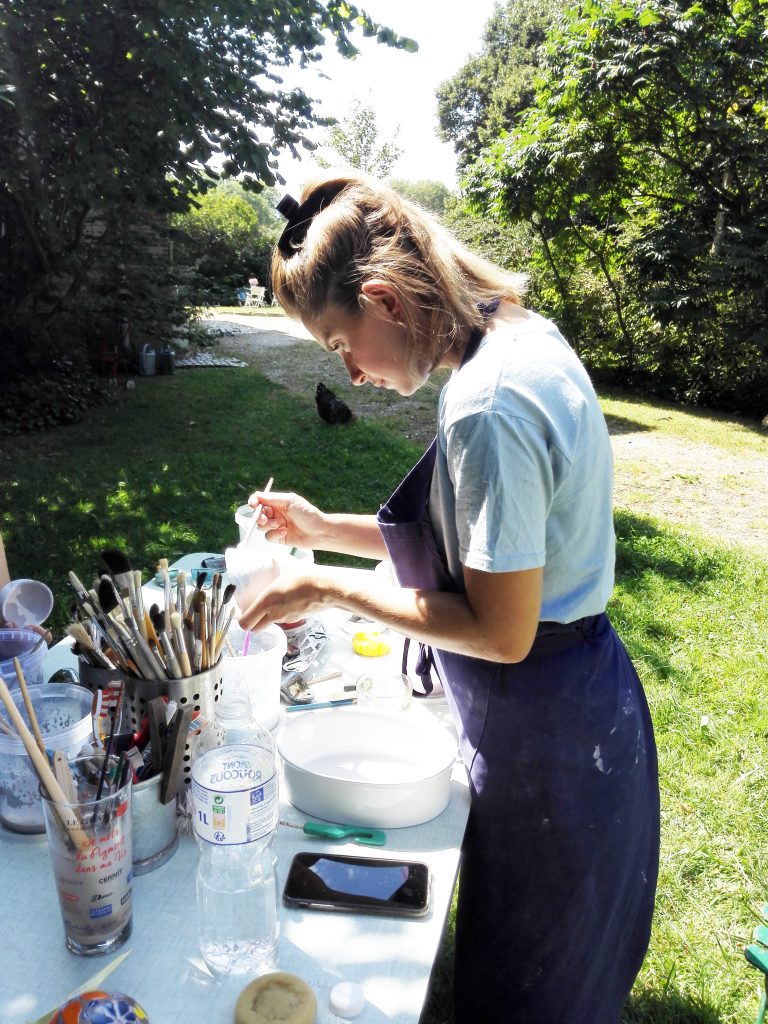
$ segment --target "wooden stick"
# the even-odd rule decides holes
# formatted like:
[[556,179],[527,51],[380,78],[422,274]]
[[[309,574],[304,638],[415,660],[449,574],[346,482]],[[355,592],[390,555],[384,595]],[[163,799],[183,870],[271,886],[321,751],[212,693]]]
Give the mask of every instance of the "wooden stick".
[[6,719],[0,715],[0,731],[1,731],[13,738],[17,738],[17,734],[15,732],[10,726]]
[[46,758],[39,750],[34,739],[13,700],[4,680],[0,677],[0,698],[5,706],[9,716],[20,737],[34,768],[69,836],[76,848],[81,848],[88,845],[90,840],[77,819],[69,814],[64,806],[68,801]]
[[36,743],[43,756],[47,760],[47,754],[45,745],[36,717],[27,686],[23,671],[18,658],[14,657],[13,660],[17,678]]
[[342,672],[339,670],[333,670],[335,671],[330,671],[323,675],[313,678],[305,680],[308,685],[323,682],[341,676]]

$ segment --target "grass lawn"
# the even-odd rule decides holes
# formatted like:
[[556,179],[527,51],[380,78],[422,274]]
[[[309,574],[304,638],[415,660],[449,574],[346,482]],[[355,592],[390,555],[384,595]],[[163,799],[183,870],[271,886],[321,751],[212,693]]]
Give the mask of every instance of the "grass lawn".
[[[761,977],[745,963],[742,952],[768,893],[768,786],[766,782],[768,606],[768,563],[736,549],[728,551],[625,512],[617,515],[618,565],[611,616],[630,649],[645,684],[657,732],[662,786],[662,865],[652,945],[624,1019],[635,1024],[748,1024],[755,1019]],[[310,393],[305,399],[268,382],[253,369],[180,370],[172,377],[139,378],[132,392],[117,391],[113,407],[95,411],[88,422],[6,442],[0,453],[0,520],[13,575],[44,579],[57,595],[53,624],[60,635],[70,602],[67,570],[89,582],[98,567],[98,551],[105,546],[122,546],[147,576],[163,554],[172,561],[185,551],[222,549],[238,539],[233,513],[253,489],[274,475],[276,488],[294,488],[329,510],[374,511],[418,455],[421,448],[367,417],[343,428],[330,428],[318,419]],[[445,971],[440,968],[423,1024],[450,1022]],[[628,418],[659,418],[659,407],[616,396],[605,411]],[[712,443],[704,417],[663,420],[663,430],[689,430]],[[730,427],[713,417],[720,444],[753,444],[749,429],[734,443]]]

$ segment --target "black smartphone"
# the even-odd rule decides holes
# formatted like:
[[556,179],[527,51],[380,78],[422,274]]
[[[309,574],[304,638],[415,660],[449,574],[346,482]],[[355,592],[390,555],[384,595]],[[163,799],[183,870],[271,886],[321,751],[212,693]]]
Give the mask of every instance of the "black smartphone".
[[424,916],[430,907],[431,883],[429,868],[423,863],[330,854],[302,852],[294,856],[284,890],[283,899],[286,906],[335,911],[414,917]]

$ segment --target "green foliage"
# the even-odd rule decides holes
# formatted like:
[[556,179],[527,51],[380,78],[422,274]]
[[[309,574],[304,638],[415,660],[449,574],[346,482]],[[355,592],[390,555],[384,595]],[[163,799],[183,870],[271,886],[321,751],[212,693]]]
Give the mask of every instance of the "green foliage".
[[531,105],[534,96],[533,79],[540,62],[540,52],[550,27],[563,5],[563,0],[506,0],[497,5],[484,30],[481,53],[471,57],[457,73],[437,89],[438,115],[441,137],[454,144],[461,168],[466,168],[481,150],[492,144],[512,123],[516,115]]
[[[379,178],[386,178],[402,153],[394,140],[381,140],[374,109],[353,100],[347,115],[343,120],[332,125],[324,144],[326,149],[339,157],[344,164]],[[327,168],[338,162],[335,158],[331,160],[321,155],[316,159],[320,166]]]
[[172,223],[179,233],[173,257],[192,272],[190,294],[194,303],[208,305],[219,302],[235,302],[237,289],[246,284],[249,277],[256,276],[262,281],[268,280],[270,253],[277,236],[277,218],[274,212],[274,190],[258,195],[246,192],[239,182],[229,180],[197,197],[195,206],[188,213],[173,215]]
[[[763,416],[768,388],[768,302],[764,282],[768,268],[768,189],[768,62],[765,50],[766,8],[759,0],[686,6],[673,0],[593,0],[567,9],[558,28],[550,36],[534,104],[471,170],[468,188],[474,204],[504,220],[529,222],[539,241],[537,257],[591,367],[627,384],[677,399]],[[590,313],[582,302],[584,275],[600,279],[603,298]],[[609,338],[594,340],[607,325]]]
[[100,382],[84,371],[68,354],[64,353],[51,361],[46,367],[40,367],[33,373],[26,374],[15,386],[5,391],[0,418],[3,433],[9,435],[40,431],[58,424],[79,422],[92,407],[107,399],[111,389],[106,382]]
[[442,182],[433,180],[422,180],[414,181],[392,178],[389,182],[390,186],[403,197],[413,202],[437,216],[442,218],[445,213],[446,208],[454,197],[453,193]]
[[[256,191],[276,180],[276,152],[310,145],[306,132],[320,122],[313,100],[300,89],[283,89],[278,71],[298,57],[302,64],[318,60],[328,35],[345,57],[357,54],[351,35],[356,30],[394,47],[412,48],[411,42],[378,25],[345,0],[229,0],[216,6],[202,0],[143,0],[138,4],[96,4],[70,0],[7,0],[0,7],[0,279],[0,336],[7,350],[14,349],[17,378],[68,349],[85,360],[89,350],[123,337],[127,322],[134,342],[147,334],[158,335],[183,314],[186,281],[169,268],[166,215],[187,210],[194,197],[210,189],[216,177],[241,177],[245,188]],[[90,319],[77,315],[84,307],[94,311]],[[135,237],[145,225],[143,244]],[[86,320],[85,338],[78,328]]]

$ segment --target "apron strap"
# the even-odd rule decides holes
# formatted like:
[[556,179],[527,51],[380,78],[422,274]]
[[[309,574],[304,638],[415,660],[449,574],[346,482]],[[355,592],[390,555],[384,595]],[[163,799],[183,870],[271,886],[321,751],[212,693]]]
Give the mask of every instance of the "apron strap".
[[[434,684],[431,674],[433,667],[437,671],[431,647],[419,642],[419,652],[414,669],[420,680],[424,692],[414,689],[412,691],[414,696],[418,698],[430,697],[434,689]],[[411,641],[409,637],[405,637],[403,647],[403,653],[401,669],[404,675],[408,676],[408,657]]]

